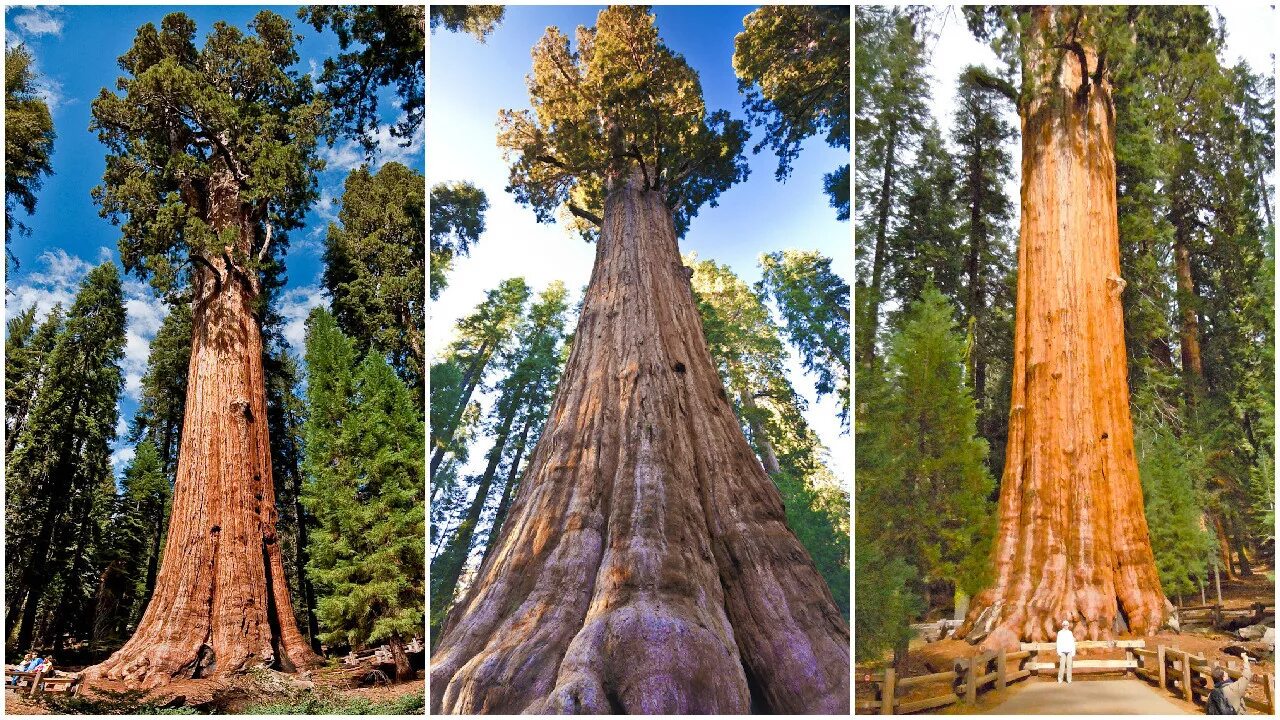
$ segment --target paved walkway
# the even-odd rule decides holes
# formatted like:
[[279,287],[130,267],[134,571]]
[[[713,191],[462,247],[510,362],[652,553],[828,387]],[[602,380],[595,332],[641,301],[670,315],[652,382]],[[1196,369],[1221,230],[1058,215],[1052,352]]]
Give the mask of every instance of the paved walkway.
[[1038,714],[1190,714],[1188,710],[1169,695],[1142,681],[1133,678],[1088,680],[1077,679],[1071,684],[1032,678],[1011,686],[1012,695],[1002,703],[983,713],[1017,715]]

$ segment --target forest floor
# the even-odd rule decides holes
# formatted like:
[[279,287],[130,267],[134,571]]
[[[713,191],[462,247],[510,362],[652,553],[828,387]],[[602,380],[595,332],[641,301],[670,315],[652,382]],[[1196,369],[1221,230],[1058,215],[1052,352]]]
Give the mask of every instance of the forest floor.
[[4,713],[18,715],[53,714],[326,714],[362,715],[422,715],[425,707],[425,679],[361,687],[353,685],[350,674],[338,669],[320,669],[313,673],[309,681],[300,681],[279,673],[256,671],[229,679],[187,680],[170,683],[150,693],[128,692],[108,684],[79,697],[55,695],[33,700],[5,691]]

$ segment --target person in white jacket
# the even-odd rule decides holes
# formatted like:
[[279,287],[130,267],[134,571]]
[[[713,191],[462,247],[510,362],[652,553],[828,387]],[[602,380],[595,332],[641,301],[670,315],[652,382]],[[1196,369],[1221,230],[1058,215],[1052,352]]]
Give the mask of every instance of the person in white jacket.
[[1076,641],[1070,627],[1070,619],[1064,619],[1062,627],[1058,632],[1056,638],[1056,648],[1059,658],[1058,682],[1063,683],[1064,673],[1067,684],[1072,682],[1072,662],[1076,649]]

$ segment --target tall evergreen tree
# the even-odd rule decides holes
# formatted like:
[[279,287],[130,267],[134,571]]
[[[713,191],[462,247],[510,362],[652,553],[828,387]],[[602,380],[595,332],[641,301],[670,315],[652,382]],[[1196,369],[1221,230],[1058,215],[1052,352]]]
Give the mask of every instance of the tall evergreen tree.
[[425,398],[424,338],[425,310],[423,299],[425,241],[423,233],[425,196],[423,175],[393,161],[382,166],[375,175],[365,166],[354,171],[346,178],[338,224],[330,224],[326,242],[324,284],[332,297],[332,310],[344,332],[357,341],[357,352],[363,354],[372,348],[385,355],[402,379],[417,392],[420,401]]
[[943,581],[970,596],[983,586],[993,530],[991,494],[995,484],[985,466],[987,444],[977,435],[975,403],[965,380],[963,339],[956,329],[954,306],[935,288],[927,285],[920,299],[913,303],[888,344],[883,387],[876,397],[870,397],[865,429],[859,436],[856,499],[857,525],[867,527],[867,536],[876,548],[912,563],[917,571],[910,590],[915,597],[923,598],[931,581]]
[[[118,95],[105,89],[93,103],[93,128],[109,149],[103,185],[94,192],[104,216],[121,225],[120,255],[127,270],[149,280],[159,293],[192,301],[192,355],[168,542],[189,550],[165,555],[157,577],[155,595],[130,642],[107,661],[86,671],[89,682],[101,676],[148,688],[210,663],[205,647],[213,650],[213,674],[225,675],[262,663],[288,671],[318,662],[295,624],[277,533],[263,366],[262,312],[269,301],[274,269],[289,230],[298,227],[316,193],[317,145],[328,111],[297,64],[296,38],[288,21],[264,10],[250,24],[250,33],[216,22],[202,49],[195,46],[196,24],[182,13],[167,14],[159,29],[149,23],[139,28],[132,47],[122,56]],[[245,553],[242,548],[261,546],[263,553]]]
[[317,520],[310,540],[308,569],[319,594],[317,612],[326,642],[356,647],[384,641],[390,645],[400,679],[415,676],[404,649],[404,640],[420,632],[424,618],[424,497],[422,421],[411,393],[379,353],[369,352],[357,370],[350,363],[354,348],[325,311],[315,310],[308,327],[308,482],[304,487],[303,502]]
[[[600,243],[569,358],[548,419],[497,546],[447,623],[432,660],[432,712],[746,712],[754,693],[763,707],[773,712],[848,712],[848,627],[817,570],[786,526],[778,489],[756,461],[719,383],[677,248],[695,213],[745,176],[746,128],[724,111],[707,111],[696,72],[660,38],[653,15],[643,6],[613,6],[600,12],[593,28],[579,28],[574,46],[558,28],[549,28],[533,49],[530,111],[502,111],[498,141],[510,160],[510,191],[542,221],[565,219],[571,230]],[[542,603],[511,602],[528,597],[555,598],[555,616],[544,614]],[[549,553],[542,538],[551,527],[562,533]],[[767,605],[772,622],[759,623],[755,612]],[[583,574],[607,580],[583,586]]]
[[[541,406],[542,415],[550,402],[549,386],[553,386],[559,367],[559,347],[564,337],[565,314],[567,310],[565,285],[556,281],[541,293],[517,331],[522,341],[502,354],[497,369],[505,375],[497,386],[499,395],[489,414],[492,445],[486,457],[486,468],[475,481],[475,491],[461,520],[444,548],[432,561],[432,632],[436,634],[453,602],[463,570],[470,560],[478,539],[484,540],[480,525],[483,513],[497,483],[501,481],[499,470],[505,457],[510,470],[517,472],[537,410],[532,405]],[[510,452],[518,445],[518,452]]]
[[6,636],[17,626],[17,648],[31,647],[39,608],[56,576],[77,570],[86,560],[83,530],[103,509],[99,501],[104,482],[110,487],[110,445],[115,436],[118,397],[124,383],[120,364],[124,348],[125,311],[119,274],[114,264],[106,263],[87,273],[48,359],[47,369],[19,441],[7,467],[6,538]]
[[815,252],[789,250],[762,255],[760,259],[762,270],[761,287],[774,299],[783,317],[785,330],[791,343],[799,350],[804,367],[816,376],[816,388],[819,395],[835,395],[842,408],[842,419],[847,423],[850,400],[849,291],[847,283],[830,269],[831,260]]
[[[434,483],[441,463],[446,453],[456,452],[455,439],[473,394],[485,379],[490,359],[507,348],[520,321],[531,290],[522,278],[513,278],[501,282],[497,287],[487,293],[486,298],[471,314],[459,321],[457,328],[457,336],[447,353],[446,362],[453,362],[461,371],[457,386],[443,385],[437,390],[433,385],[432,410],[439,404],[444,420],[438,427],[433,421],[431,432],[432,453],[430,471]],[[446,398],[456,398],[451,404]]]
[[12,229],[26,230],[14,215],[16,205],[29,214],[34,212],[37,200],[36,194],[42,186],[44,178],[52,173],[51,159],[56,136],[48,104],[38,92],[33,56],[25,46],[19,44],[5,47],[5,237],[6,259],[16,261],[9,250]]
[[41,386],[48,372],[48,359],[63,329],[63,312],[60,304],[54,306],[44,319],[36,326],[35,305],[8,321],[5,353],[6,437],[5,456],[7,460],[21,438]]
[[965,240],[961,228],[962,219],[958,201],[959,171],[955,157],[950,153],[935,121],[930,120],[921,138],[914,160],[902,170],[903,189],[899,222],[888,235],[885,248],[892,261],[888,266],[884,282],[885,296],[898,299],[901,313],[920,298],[929,281],[946,296],[958,300],[962,295],[965,267]]
[[[733,63],[740,91],[746,93],[745,108],[754,125],[765,128],[764,138],[754,147],[756,152],[768,145],[778,157],[777,180],[786,180],[803,141],[811,136],[824,133],[828,145],[848,151],[850,144],[850,8],[846,6],[768,5],[754,11],[743,20],[744,29],[735,39]],[[849,168],[846,164],[826,176],[824,186],[840,221],[849,219]]]

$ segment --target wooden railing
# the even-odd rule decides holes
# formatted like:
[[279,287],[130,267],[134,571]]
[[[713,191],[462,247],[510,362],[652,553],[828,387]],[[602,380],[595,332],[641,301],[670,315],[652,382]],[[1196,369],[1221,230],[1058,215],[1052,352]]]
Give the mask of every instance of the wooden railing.
[[[1073,659],[1071,671],[1096,669],[1107,670],[1119,670],[1125,673],[1138,667],[1138,663],[1133,651],[1145,648],[1145,640],[1130,640],[1080,641],[1076,642],[1077,654],[1082,650],[1101,649],[1105,650],[1120,649],[1125,650],[1125,659]],[[1055,641],[1044,643],[1020,643],[1020,650],[1036,652],[1036,660],[1027,664],[1027,668],[1034,671],[1047,670],[1056,670],[1058,665]]]
[[1247,607],[1237,608],[1226,608],[1220,604],[1180,607],[1177,610],[1179,620],[1182,625],[1210,625],[1215,628],[1221,628],[1230,621],[1248,620],[1253,623],[1261,623],[1268,615],[1275,616],[1275,605],[1258,602]]
[[[1213,665],[1200,654],[1193,655],[1183,650],[1158,645],[1155,651],[1135,651],[1140,663],[1135,670],[1136,675],[1178,695],[1188,702],[1197,702],[1209,695],[1213,688],[1211,673]],[[1245,696],[1245,706],[1270,715],[1276,714],[1274,677],[1268,674],[1254,673],[1251,684],[1261,684],[1264,697],[1261,701]],[[1226,667],[1225,671],[1233,680],[1243,676],[1242,670]]]
[[[46,677],[44,670],[29,672],[12,670],[14,671],[6,671],[6,689],[11,690],[18,694],[25,690],[27,696],[34,696],[46,692],[75,692],[78,684],[78,675],[66,676],[53,675]],[[14,679],[13,683],[9,684],[9,679]]]
[[[876,700],[860,700],[855,703],[855,710],[860,713],[907,714],[937,709],[962,701],[972,706],[980,693],[992,689],[1004,689],[1010,684],[1029,676],[1031,671],[1022,667],[1022,662],[1032,654],[1028,651],[1010,653],[1002,650],[985,652],[971,658],[957,660],[954,670],[898,679],[892,666],[871,681],[876,684],[877,696]],[[897,695],[912,688],[945,683],[946,690],[937,695],[908,701]],[[1008,666],[1010,662],[1018,662],[1017,668],[1011,671]]]

